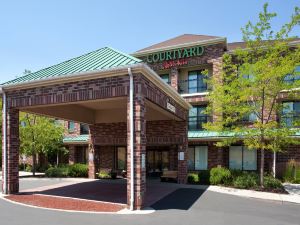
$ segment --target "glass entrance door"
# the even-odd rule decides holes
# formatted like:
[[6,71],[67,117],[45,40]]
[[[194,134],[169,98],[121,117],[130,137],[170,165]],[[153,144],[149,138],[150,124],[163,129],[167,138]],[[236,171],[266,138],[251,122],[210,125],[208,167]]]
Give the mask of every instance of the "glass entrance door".
[[147,151],[147,174],[151,176],[159,176],[163,170],[168,170],[169,168],[169,151],[167,150],[151,150]]

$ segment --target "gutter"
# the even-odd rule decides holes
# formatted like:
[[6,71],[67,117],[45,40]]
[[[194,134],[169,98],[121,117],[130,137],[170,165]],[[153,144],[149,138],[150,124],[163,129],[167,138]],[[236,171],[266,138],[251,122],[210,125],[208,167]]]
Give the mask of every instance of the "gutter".
[[3,130],[3,135],[2,133],[3,141],[3,148],[2,146],[3,154],[3,169],[4,167],[3,176],[3,191],[2,189],[3,194],[7,194],[8,193],[7,178],[7,140],[7,115],[6,117],[7,111],[7,105],[6,107],[7,102],[6,98],[6,94],[2,88],[1,87],[0,91],[2,95],[2,103],[3,105],[2,112],[3,126],[2,124]]
[[133,75],[131,69],[132,68],[128,68],[128,72],[130,79],[130,91],[129,95],[130,107],[129,113],[130,123],[130,210],[133,211],[134,209],[134,107],[133,102],[134,90]]

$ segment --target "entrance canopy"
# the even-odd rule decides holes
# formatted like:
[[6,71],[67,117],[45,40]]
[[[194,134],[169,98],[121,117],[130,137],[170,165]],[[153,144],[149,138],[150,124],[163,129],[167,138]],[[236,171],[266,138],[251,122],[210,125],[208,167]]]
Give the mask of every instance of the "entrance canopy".
[[171,87],[167,84],[151,69],[138,59],[110,48],[104,48],[10,81],[2,85],[4,125],[3,137],[4,141],[3,148],[4,156],[3,160],[4,170],[4,177],[3,181],[4,193],[13,193],[18,192],[19,185],[18,180],[19,127],[19,110],[35,113],[62,119],[90,124],[89,163],[89,174],[91,178],[95,177],[97,156],[95,153],[100,146],[127,145],[127,187],[128,205],[134,208],[139,208],[143,206],[145,191],[145,167],[146,147],[147,143],[154,145],[161,144],[178,146],[178,151],[182,152],[178,165],[178,181],[182,183],[186,182],[187,168],[186,154],[187,150],[187,122],[188,110],[191,106]]

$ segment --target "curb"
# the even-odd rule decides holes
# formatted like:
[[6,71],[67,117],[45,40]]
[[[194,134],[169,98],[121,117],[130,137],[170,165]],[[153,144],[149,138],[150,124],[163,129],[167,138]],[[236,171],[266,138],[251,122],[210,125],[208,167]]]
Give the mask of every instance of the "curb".
[[93,214],[98,214],[117,215],[141,215],[150,214],[155,212],[155,210],[149,207],[142,210],[139,210],[131,211],[128,209],[126,209],[126,208],[116,212],[109,212],[91,211],[86,211],[72,210],[68,210],[52,208],[43,207],[27,204],[18,202],[5,198],[6,195],[0,194],[0,199],[1,199],[12,204],[28,207],[38,209],[54,211],[61,212],[74,213]]
[[210,186],[204,185],[186,185],[183,187],[188,188],[195,188],[219,193],[232,195],[242,197],[260,199],[264,200],[279,201],[283,203],[286,202],[291,203],[300,204],[300,195],[288,194],[280,194],[250,190],[238,189],[234,188],[226,187],[211,185]]

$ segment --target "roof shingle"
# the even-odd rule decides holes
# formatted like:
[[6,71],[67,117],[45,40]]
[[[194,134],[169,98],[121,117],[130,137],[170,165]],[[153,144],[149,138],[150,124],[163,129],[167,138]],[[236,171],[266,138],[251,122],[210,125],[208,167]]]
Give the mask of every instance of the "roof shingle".
[[99,49],[63,62],[40,70],[17,78],[1,85],[5,85],[16,84],[27,82],[49,78],[69,75],[77,73],[100,70],[113,68],[121,66],[130,65],[135,64],[141,62],[141,60],[129,55],[109,47],[105,47],[100,49]]
[[185,34],[178,36],[156,44],[150,46],[139,50],[134,53],[139,53],[145,51],[157,49],[166,47],[170,47],[178,45],[191,43],[201,41],[212,40],[218,38],[222,38],[217,36],[201,35],[188,34]]

